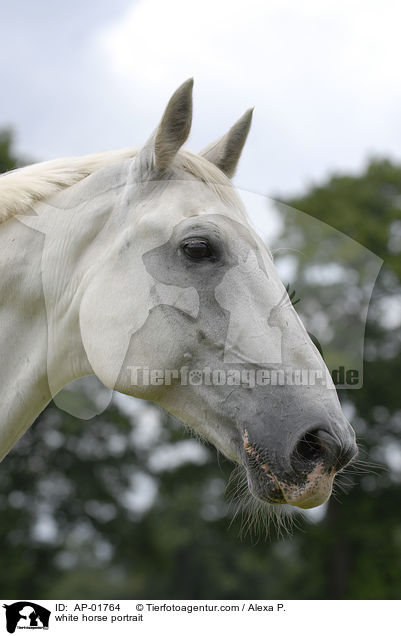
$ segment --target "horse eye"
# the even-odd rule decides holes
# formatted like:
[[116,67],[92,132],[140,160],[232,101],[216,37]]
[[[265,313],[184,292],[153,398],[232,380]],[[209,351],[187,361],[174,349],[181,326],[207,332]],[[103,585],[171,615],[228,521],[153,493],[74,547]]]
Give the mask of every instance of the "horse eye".
[[186,256],[192,259],[196,260],[200,260],[208,258],[212,255],[212,251],[210,245],[206,240],[202,239],[191,239],[183,244],[182,248]]

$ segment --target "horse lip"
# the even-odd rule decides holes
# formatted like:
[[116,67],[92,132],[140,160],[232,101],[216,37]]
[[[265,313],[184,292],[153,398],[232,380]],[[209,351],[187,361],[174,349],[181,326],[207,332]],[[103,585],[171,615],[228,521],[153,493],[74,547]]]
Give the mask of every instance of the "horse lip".
[[[265,502],[275,504],[283,504],[287,502],[281,486],[273,471],[264,459],[260,455],[254,446],[250,443],[247,429],[244,429],[243,436],[243,446],[245,454],[243,464],[247,473],[248,487],[251,493],[257,498]],[[254,462],[258,468],[263,474],[263,484],[258,485],[258,481],[249,464],[250,462]]]
[[251,472],[248,472],[248,486],[251,493],[254,497],[262,501],[273,504],[286,504],[303,509],[307,509],[315,507],[325,502],[331,496],[334,473],[327,475],[325,479],[321,479],[323,475],[318,471],[322,469],[321,465],[315,467],[318,479],[318,483],[312,482],[305,486],[293,484],[288,484],[282,483],[277,479],[273,473],[265,473],[263,483],[256,478]]
[[249,491],[259,500],[272,504],[287,504],[304,509],[313,508],[325,502],[331,494],[333,481],[336,470],[327,472],[323,462],[316,462],[312,470],[300,476],[301,481],[291,479],[287,480],[284,476],[280,479],[254,446],[249,441],[248,432],[245,428],[243,436],[243,445],[245,454],[244,463],[247,474]]
[[266,503],[275,504],[283,504],[287,503],[284,495],[281,489],[277,485],[273,475],[268,475],[271,479],[270,483],[273,487],[268,491],[265,483],[263,488],[258,488],[254,482],[249,472],[247,475],[248,487],[251,493],[255,498],[260,500]]

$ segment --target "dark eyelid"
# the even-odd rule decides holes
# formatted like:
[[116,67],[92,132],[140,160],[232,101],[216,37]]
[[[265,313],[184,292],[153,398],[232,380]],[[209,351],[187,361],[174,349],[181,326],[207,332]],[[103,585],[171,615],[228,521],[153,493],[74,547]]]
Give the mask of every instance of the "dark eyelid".
[[187,239],[195,238],[207,240],[211,243],[215,242],[215,241],[219,242],[223,239],[222,234],[220,227],[212,223],[208,223],[207,225],[199,223],[195,223],[190,229],[188,228],[185,236],[183,237],[183,241]]
[[[214,246],[212,241],[207,237],[203,236],[196,236],[192,235],[187,237],[181,241],[180,248],[184,253],[186,257],[198,262],[205,261],[214,261],[218,260],[218,249]],[[201,254],[199,257],[193,256],[190,254],[191,247],[195,248],[204,246],[209,252],[203,256]]]
[[193,242],[199,242],[207,244],[212,250],[214,246],[214,242],[210,240],[210,238],[206,236],[202,235],[192,235],[187,237],[186,237],[182,240],[180,244],[182,248],[192,243]]
[[196,242],[194,241],[203,242],[209,244],[210,244],[210,240],[206,237],[200,236],[192,236],[185,238],[181,243],[182,245],[187,244],[191,242]]

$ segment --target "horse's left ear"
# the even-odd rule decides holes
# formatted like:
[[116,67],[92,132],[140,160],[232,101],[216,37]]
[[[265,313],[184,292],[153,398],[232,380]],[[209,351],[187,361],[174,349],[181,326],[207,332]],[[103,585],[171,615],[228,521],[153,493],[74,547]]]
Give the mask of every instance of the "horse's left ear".
[[225,135],[202,150],[199,154],[215,165],[230,178],[234,175],[241,153],[249,132],[253,111],[253,107],[245,112],[243,116],[235,123]]
[[141,162],[143,160],[147,167],[155,168],[160,171],[166,170],[169,166],[182,145],[188,137],[190,131],[192,119],[192,99],[193,79],[191,78],[182,84],[175,92],[170,99],[163,115],[161,122],[141,151],[138,156]]

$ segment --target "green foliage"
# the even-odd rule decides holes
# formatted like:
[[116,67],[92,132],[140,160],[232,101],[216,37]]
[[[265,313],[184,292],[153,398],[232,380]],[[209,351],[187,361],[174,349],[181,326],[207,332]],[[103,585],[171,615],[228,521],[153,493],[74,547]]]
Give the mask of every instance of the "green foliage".
[[[365,171],[358,176],[335,176],[322,185],[311,189],[304,197],[291,200],[285,203],[317,218],[347,235],[382,258],[384,262],[376,283],[369,308],[365,337],[364,384],[361,390],[340,391],[340,398],[352,414],[351,420],[358,434],[361,461],[354,469],[346,469],[349,492],[338,501],[332,497],[324,522],[309,529],[309,537],[315,536],[314,549],[305,573],[313,577],[318,569],[326,574],[321,592],[310,590],[310,597],[329,598],[399,598],[401,591],[401,557],[400,544],[401,522],[399,515],[401,468],[399,448],[401,425],[401,407],[398,385],[401,369],[401,339],[399,313],[401,303],[401,167],[386,160],[371,160]],[[308,252],[303,263],[298,262],[296,281],[304,279],[307,273],[308,262],[318,254],[320,265],[328,264],[329,243],[318,236],[314,244],[307,243],[303,226],[307,225],[307,219],[288,213],[282,239],[303,241],[302,250]],[[318,310],[322,309],[329,320],[336,305],[336,285],[326,285],[321,290],[318,280],[315,287]],[[345,255],[340,242],[332,254],[339,256],[337,262],[346,262],[349,279],[360,282],[361,265],[357,248]],[[359,318],[358,302],[349,313],[349,330]],[[338,240],[327,228],[326,240]]]
[[14,169],[18,167],[22,164],[21,160],[16,157],[12,149],[13,143],[13,133],[9,130],[0,130],[0,173],[6,172]]
[[[84,423],[50,405],[0,466],[0,543],[2,551],[0,594],[3,598],[30,598],[34,589],[36,598],[193,598],[197,599],[252,598],[322,598],[399,598],[401,587],[400,467],[396,460],[401,420],[398,381],[401,373],[399,328],[383,323],[384,301],[400,291],[400,236],[401,167],[386,161],[372,161],[360,176],[337,176],[288,204],[333,225],[379,255],[385,261],[373,297],[366,334],[364,389],[341,393],[363,446],[362,459],[382,465],[374,470],[365,464],[347,472],[348,492],[332,498],[323,519],[318,522],[298,516],[293,533],[279,538],[273,529],[267,541],[262,527],[260,537],[242,531],[241,513],[234,518],[235,508],[224,493],[233,466],[208,446],[198,448],[183,427],[148,404],[128,417],[115,402],[96,419]],[[310,258],[326,264],[328,251],[319,239],[308,243],[310,224],[288,215],[280,243],[305,247],[307,259],[297,262],[297,281],[304,279]],[[10,132],[0,135],[0,169],[12,168],[18,163],[12,152]],[[331,257],[350,263],[349,271],[359,266],[327,232],[324,239],[331,242]],[[334,285],[318,295],[319,309],[329,315],[336,289]]]

